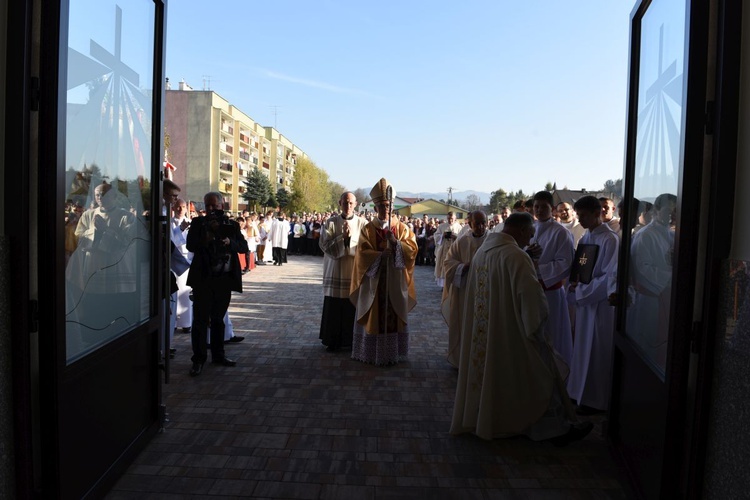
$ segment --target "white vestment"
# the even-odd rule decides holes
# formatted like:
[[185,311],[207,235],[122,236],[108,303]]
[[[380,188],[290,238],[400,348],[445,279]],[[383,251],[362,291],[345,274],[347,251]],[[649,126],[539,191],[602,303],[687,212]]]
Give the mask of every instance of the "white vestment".
[[549,319],[545,328],[545,333],[555,349],[567,364],[571,364],[572,352],[572,334],[565,285],[570,272],[574,255],[573,239],[571,234],[559,223],[550,219],[544,222],[539,221],[535,222],[536,233],[532,241],[537,243],[542,247],[542,252],[538,262],[538,277],[543,286],[549,306]]
[[269,234],[269,238],[270,246],[279,248],[287,249],[288,245],[288,237],[291,229],[288,221],[284,219],[277,219],[271,224],[271,228]]
[[264,220],[263,224],[259,224],[260,245],[264,245],[262,255],[258,255],[258,260],[268,262],[273,262],[272,253],[272,247],[270,238],[269,234],[271,227],[271,222],[267,220]]
[[587,284],[579,283],[574,292],[569,294],[569,300],[575,301],[576,309],[575,339],[569,379],[567,384],[569,396],[580,404],[602,410],[608,410],[610,394],[615,310],[608,301],[610,283],[615,281],[617,269],[619,237],[603,222],[592,231],[588,231],[581,240],[579,244],[595,244],[600,246],[591,282]]
[[631,246],[631,283],[634,293],[633,303],[629,306],[627,316],[627,334],[641,347],[648,358],[664,369],[666,362],[666,357],[672,277],[672,254],[674,246],[674,232],[667,226],[655,219],[634,235]]
[[[189,297],[192,290],[187,284],[187,280],[189,273],[186,271],[176,277],[178,289],[176,293],[176,301],[175,322],[174,327],[179,328],[191,328],[193,319],[192,310],[192,302]],[[186,228],[183,232],[180,228],[180,224],[187,219],[183,217],[182,219],[173,218],[172,223],[172,241],[175,245],[176,249],[188,262],[192,262],[193,257],[193,253],[187,250],[186,242],[187,234],[190,228]]]
[[461,328],[466,290],[468,272],[472,258],[489,233],[485,232],[482,236],[478,237],[468,233],[460,237],[449,249],[444,263],[445,273],[445,285],[443,290],[441,310],[448,327],[449,340],[447,358],[449,363],[458,368],[461,345]]
[[440,224],[434,234],[435,250],[435,276],[438,286],[443,287],[445,275],[444,274],[443,262],[451,245],[456,240],[444,238],[446,232],[451,231],[454,237],[457,237],[461,230],[461,226],[459,222],[455,222],[452,224],[445,222]]
[[[348,220],[339,215],[334,215],[328,219],[322,227],[318,244],[324,256],[323,265],[323,288],[324,296],[339,298],[349,298],[351,278],[354,264],[354,259],[361,231],[367,222],[363,217],[355,216]],[[346,223],[349,229],[349,242],[344,238],[343,227]]]
[[563,434],[569,429],[568,420],[574,418],[551,348],[544,337],[543,330],[547,315],[547,302],[530,257],[517,244],[514,238],[504,233],[491,233],[474,255],[468,277],[459,372],[451,428],[452,435],[471,431],[484,440],[524,433],[535,440],[546,439]]

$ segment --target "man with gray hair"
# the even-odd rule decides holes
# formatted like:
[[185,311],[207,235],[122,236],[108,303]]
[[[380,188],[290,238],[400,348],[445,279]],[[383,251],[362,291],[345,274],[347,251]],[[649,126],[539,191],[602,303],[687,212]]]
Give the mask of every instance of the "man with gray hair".
[[324,255],[323,268],[323,284],[324,300],[319,337],[329,352],[334,352],[343,347],[351,347],[354,324],[355,308],[349,298],[352,273],[361,230],[367,223],[365,219],[354,214],[357,202],[354,194],[347,191],[342,194],[338,202],[341,211],[339,215],[334,215],[327,220],[321,229],[319,241],[319,246]]
[[227,217],[223,211],[223,196],[217,192],[209,192],[204,197],[206,215],[193,219],[188,233],[186,246],[194,255],[190,268],[187,283],[193,290],[193,307],[192,346],[193,350],[191,376],[200,376],[207,357],[207,330],[210,324],[212,363],[224,366],[235,366],[236,362],[225,357],[224,352],[224,338],[225,328],[224,317],[229,305],[232,291],[242,292],[242,277],[238,253],[246,253],[248,249],[246,240],[241,234],[239,224]]

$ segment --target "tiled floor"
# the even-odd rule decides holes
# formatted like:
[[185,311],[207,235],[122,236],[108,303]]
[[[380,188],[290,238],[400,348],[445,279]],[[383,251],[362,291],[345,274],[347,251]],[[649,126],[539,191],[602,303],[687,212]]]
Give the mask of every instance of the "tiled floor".
[[438,309],[440,293],[432,278],[433,267],[416,267],[415,276],[419,303],[410,315],[411,342],[410,361],[389,367],[375,367],[351,360],[346,352],[328,353],[318,340],[322,300],[322,258],[290,256],[288,265],[258,267],[245,277],[245,293],[233,296],[230,312],[237,335],[246,336],[244,342],[227,346],[227,355],[239,362],[233,369],[207,364],[201,377],[189,378],[190,335],[175,334],[177,353],[173,363],[172,381],[164,390],[170,419],[165,432],[156,436],[112,490],[107,498],[271,498],[348,499],[412,498],[417,499],[628,498],[627,487],[601,435],[601,421],[586,440],[562,448],[521,438],[486,442],[469,435],[457,437],[448,435],[457,373],[445,360],[447,329]]

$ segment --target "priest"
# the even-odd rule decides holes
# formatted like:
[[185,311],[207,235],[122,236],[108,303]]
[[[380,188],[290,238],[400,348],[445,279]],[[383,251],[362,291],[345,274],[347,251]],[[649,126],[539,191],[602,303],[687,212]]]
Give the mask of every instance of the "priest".
[[349,299],[350,286],[356,251],[361,231],[366,223],[365,219],[356,215],[357,200],[354,194],[347,191],[341,195],[338,202],[341,212],[329,218],[320,231],[319,246],[324,255],[323,266],[323,282],[324,302],[319,337],[329,352],[335,352],[342,348],[351,348],[355,311],[354,306]]
[[506,221],[502,232],[490,234],[473,258],[469,273],[458,380],[451,427],[451,434],[472,433],[487,440],[524,434],[533,440],[549,440],[561,446],[586,436],[593,426],[590,422],[577,425],[574,410],[565,390],[563,379],[565,366],[557,357],[544,335],[544,326],[548,313],[547,302],[530,256],[523,250],[535,233],[533,217],[527,213],[514,213]]
[[485,213],[481,211],[473,211],[469,219],[469,223],[472,229],[470,233],[462,236],[451,246],[445,260],[445,285],[443,289],[441,308],[442,314],[448,326],[449,333],[448,352],[447,359],[450,364],[458,368],[461,344],[461,324],[466,291],[467,278],[473,256],[485,240],[487,233],[487,218]]

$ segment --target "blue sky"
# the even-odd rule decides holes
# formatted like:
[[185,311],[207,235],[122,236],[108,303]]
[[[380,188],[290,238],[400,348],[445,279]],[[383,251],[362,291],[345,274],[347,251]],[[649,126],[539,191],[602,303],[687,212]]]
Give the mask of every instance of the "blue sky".
[[537,191],[548,181],[574,189],[599,189],[607,179],[621,178],[624,148],[629,22],[634,1],[482,0],[378,0],[278,0],[271,2],[224,0],[208,4],[185,0],[168,3],[166,72],[174,88],[182,78],[195,89],[203,89],[205,75],[210,76],[210,88],[263,125],[274,126],[309,155],[334,180],[351,189],[371,187],[383,175],[400,191],[427,192],[474,190],[489,192],[497,189]]

